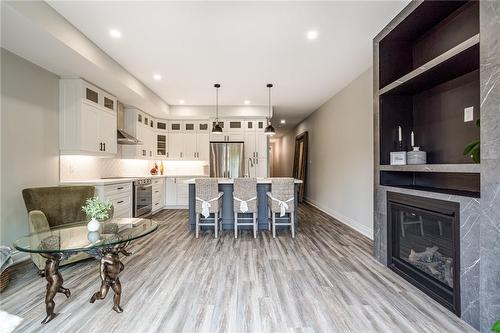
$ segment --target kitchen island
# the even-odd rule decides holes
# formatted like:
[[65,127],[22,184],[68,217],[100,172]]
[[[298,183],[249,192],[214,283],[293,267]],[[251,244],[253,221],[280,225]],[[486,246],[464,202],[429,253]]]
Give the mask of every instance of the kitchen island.
[[[224,230],[234,230],[233,189],[233,179],[227,178],[218,178],[219,187],[219,191],[224,193],[223,198],[222,225]],[[271,178],[257,178],[257,185],[258,215],[257,217],[259,230],[267,230],[268,225],[267,216],[267,197],[266,193],[271,191]],[[196,217],[195,210],[196,199],[195,198],[195,178],[186,181],[189,186],[189,230],[195,230]],[[295,208],[298,204],[298,193],[299,187],[302,181],[297,179],[295,181]],[[295,224],[298,225],[298,217],[297,210],[295,210]],[[251,226],[241,226],[237,229],[251,229]],[[239,214],[243,217],[251,217],[251,214]],[[276,227],[279,228],[286,228],[284,227]]]

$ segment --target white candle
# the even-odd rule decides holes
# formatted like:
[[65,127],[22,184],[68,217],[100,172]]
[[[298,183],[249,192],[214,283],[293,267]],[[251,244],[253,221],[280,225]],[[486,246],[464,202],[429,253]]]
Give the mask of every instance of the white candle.
[[414,141],[414,133],[415,132],[411,131],[411,147],[414,147],[415,146]]
[[402,140],[402,130],[401,126],[398,126],[398,141],[401,142]]

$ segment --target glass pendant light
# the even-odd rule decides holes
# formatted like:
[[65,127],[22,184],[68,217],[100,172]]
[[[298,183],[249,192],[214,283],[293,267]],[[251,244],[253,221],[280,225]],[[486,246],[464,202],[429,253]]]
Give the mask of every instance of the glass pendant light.
[[267,119],[268,121],[268,125],[265,129],[265,134],[271,136],[276,134],[275,130],[271,123],[271,117],[272,119],[271,110],[272,109],[271,102],[271,89],[273,86],[273,84],[267,84],[269,101],[269,115]]
[[222,134],[223,132],[223,130],[219,123],[218,113],[219,101],[219,92],[220,84],[214,84],[214,86],[216,89],[216,118],[212,129],[212,133],[215,134]]

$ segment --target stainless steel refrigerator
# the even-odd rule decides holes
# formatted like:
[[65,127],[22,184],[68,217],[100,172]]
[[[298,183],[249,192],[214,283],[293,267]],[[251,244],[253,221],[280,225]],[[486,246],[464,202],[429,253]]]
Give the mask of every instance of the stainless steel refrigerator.
[[210,177],[225,178],[235,178],[244,176],[244,142],[210,142]]

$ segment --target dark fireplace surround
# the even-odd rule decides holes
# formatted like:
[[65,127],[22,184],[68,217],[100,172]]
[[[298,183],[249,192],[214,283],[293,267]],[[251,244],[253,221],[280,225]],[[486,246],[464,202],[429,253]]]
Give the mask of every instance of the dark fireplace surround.
[[456,314],[461,316],[460,301],[460,238],[459,203],[392,192],[387,192],[387,245],[388,267]]

